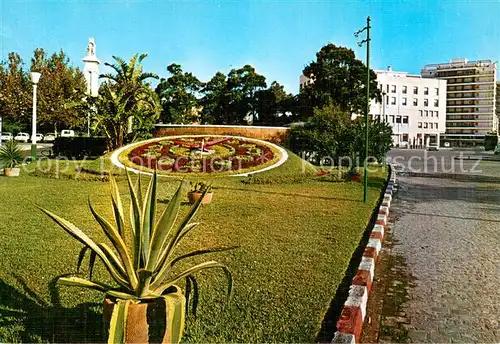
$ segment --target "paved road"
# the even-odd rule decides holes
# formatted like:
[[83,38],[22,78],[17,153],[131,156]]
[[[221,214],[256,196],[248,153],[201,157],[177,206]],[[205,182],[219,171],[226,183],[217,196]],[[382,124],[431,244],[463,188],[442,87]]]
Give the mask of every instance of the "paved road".
[[446,174],[471,175],[498,177],[500,178],[500,161],[495,161],[477,160],[484,156],[491,159],[496,157],[490,152],[459,151],[449,150],[434,151],[430,152],[423,150],[392,149],[388,155],[388,160],[392,163],[399,165],[402,171],[420,174],[431,174],[435,173]]
[[[37,149],[50,149],[53,145],[52,143],[37,143]],[[20,143],[21,150],[26,151],[30,151],[31,149],[31,143]]]
[[365,327],[365,341],[393,342],[474,343],[500,343],[500,184],[482,184],[444,179],[402,177],[399,181],[400,186],[391,209],[391,230],[381,257],[381,266],[377,267],[375,287],[370,301],[369,312],[372,324]]

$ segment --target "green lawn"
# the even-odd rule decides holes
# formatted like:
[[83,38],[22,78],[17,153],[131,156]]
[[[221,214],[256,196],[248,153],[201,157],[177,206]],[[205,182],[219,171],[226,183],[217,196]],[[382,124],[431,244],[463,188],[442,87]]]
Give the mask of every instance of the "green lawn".
[[[197,319],[189,316],[184,337],[184,342],[313,342],[326,312],[379,197],[386,173],[381,169],[372,177],[368,204],[362,204],[362,183],[340,183],[310,179],[296,184],[245,184],[237,177],[220,178],[215,181],[214,203],[202,208],[197,218],[202,224],[192,235],[184,250],[211,247],[241,245],[238,250],[216,254],[211,257],[228,265],[234,274],[235,290],[231,304],[226,308],[224,301],[225,286],[223,273],[204,273],[199,276],[201,295]],[[0,177],[0,256],[2,260],[0,271],[0,342],[83,342],[104,340],[101,318],[102,294],[69,287],[54,288],[53,277],[75,270],[77,255],[81,246],[36,209],[33,202],[63,215],[93,237],[104,239],[91,217],[86,204],[88,196],[105,215],[111,216],[107,183],[64,179],[50,179],[25,174],[18,178]],[[160,201],[167,203],[177,185],[174,179],[162,178],[160,182]],[[269,176],[285,173],[296,173],[301,161],[294,157],[278,171],[269,172]],[[99,263],[94,276],[106,280],[104,268]],[[126,190],[122,179],[119,184]],[[183,204],[183,212],[189,207]]]

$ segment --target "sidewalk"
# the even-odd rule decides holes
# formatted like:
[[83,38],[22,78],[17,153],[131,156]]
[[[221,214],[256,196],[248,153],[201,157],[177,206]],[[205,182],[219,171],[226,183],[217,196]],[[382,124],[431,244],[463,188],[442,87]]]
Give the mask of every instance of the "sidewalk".
[[368,317],[371,324],[365,324],[363,342],[468,343],[500,343],[500,255],[498,247],[500,240],[500,185],[427,178],[411,178],[401,177],[399,190],[393,205],[391,216],[391,229],[383,250],[369,307]]

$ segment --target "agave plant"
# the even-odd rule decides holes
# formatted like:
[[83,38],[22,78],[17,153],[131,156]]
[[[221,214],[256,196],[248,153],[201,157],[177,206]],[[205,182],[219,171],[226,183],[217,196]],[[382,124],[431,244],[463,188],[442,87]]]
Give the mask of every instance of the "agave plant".
[[[120,193],[115,179],[110,175],[112,209],[115,223],[110,222],[97,213],[89,199],[89,207],[93,216],[104,232],[111,243],[112,247],[105,243],[97,243],[73,224],[46,209],[39,208],[69,234],[84,245],[78,258],[78,270],[86,253],[90,252],[89,279],[77,277],[62,277],[57,282],[63,285],[83,287],[97,290],[116,300],[111,318],[108,343],[124,342],[128,307],[132,304],[150,302],[154,299],[164,300],[168,313],[166,331],[168,337],[167,342],[176,343],[181,340],[184,327],[184,321],[191,291],[193,291],[193,307],[195,313],[198,288],[194,274],[200,271],[212,268],[219,268],[223,270],[228,279],[228,300],[231,295],[233,280],[229,269],[224,265],[215,261],[209,261],[195,265],[179,273],[174,273],[173,267],[186,259],[210,253],[234,249],[234,247],[200,250],[181,255],[175,255],[175,251],[179,244],[199,223],[191,222],[201,205],[201,198],[192,206],[187,214],[181,221],[177,221],[183,191],[187,183],[182,182],[168,205],[156,221],[157,205],[157,176],[155,172],[149,183],[146,194],[143,199],[140,176],[135,186],[127,172],[128,187],[131,200],[129,219],[130,226],[125,226],[126,221]],[[117,286],[112,286],[92,279],[92,270],[97,257],[99,257]],[[131,231],[129,246],[126,242],[126,231]],[[184,293],[178,284],[184,280],[186,287]]]
[[6,168],[13,168],[20,164],[23,159],[19,145],[13,140],[5,142],[4,146],[0,147],[0,165]]

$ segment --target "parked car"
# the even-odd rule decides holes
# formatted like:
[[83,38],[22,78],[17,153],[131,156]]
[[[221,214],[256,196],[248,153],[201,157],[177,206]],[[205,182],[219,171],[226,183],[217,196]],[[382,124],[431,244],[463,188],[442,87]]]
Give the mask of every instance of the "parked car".
[[8,132],[3,132],[0,134],[1,140],[2,141],[9,141],[13,140],[13,136],[12,133]]
[[74,137],[75,135],[75,134],[74,130],[62,130],[61,133],[61,137]]
[[15,142],[16,141],[27,143],[29,140],[30,139],[30,135],[27,133],[19,132],[14,138]]
[[54,142],[56,138],[55,134],[53,134],[49,133],[44,136],[44,142]]
[[428,147],[427,145],[427,151],[439,151],[439,146],[437,144],[433,143],[434,144],[430,144]]
[[42,142],[44,138],[44,136],[42,134],[38,133],[36,133],[35,136],[35,142]]

